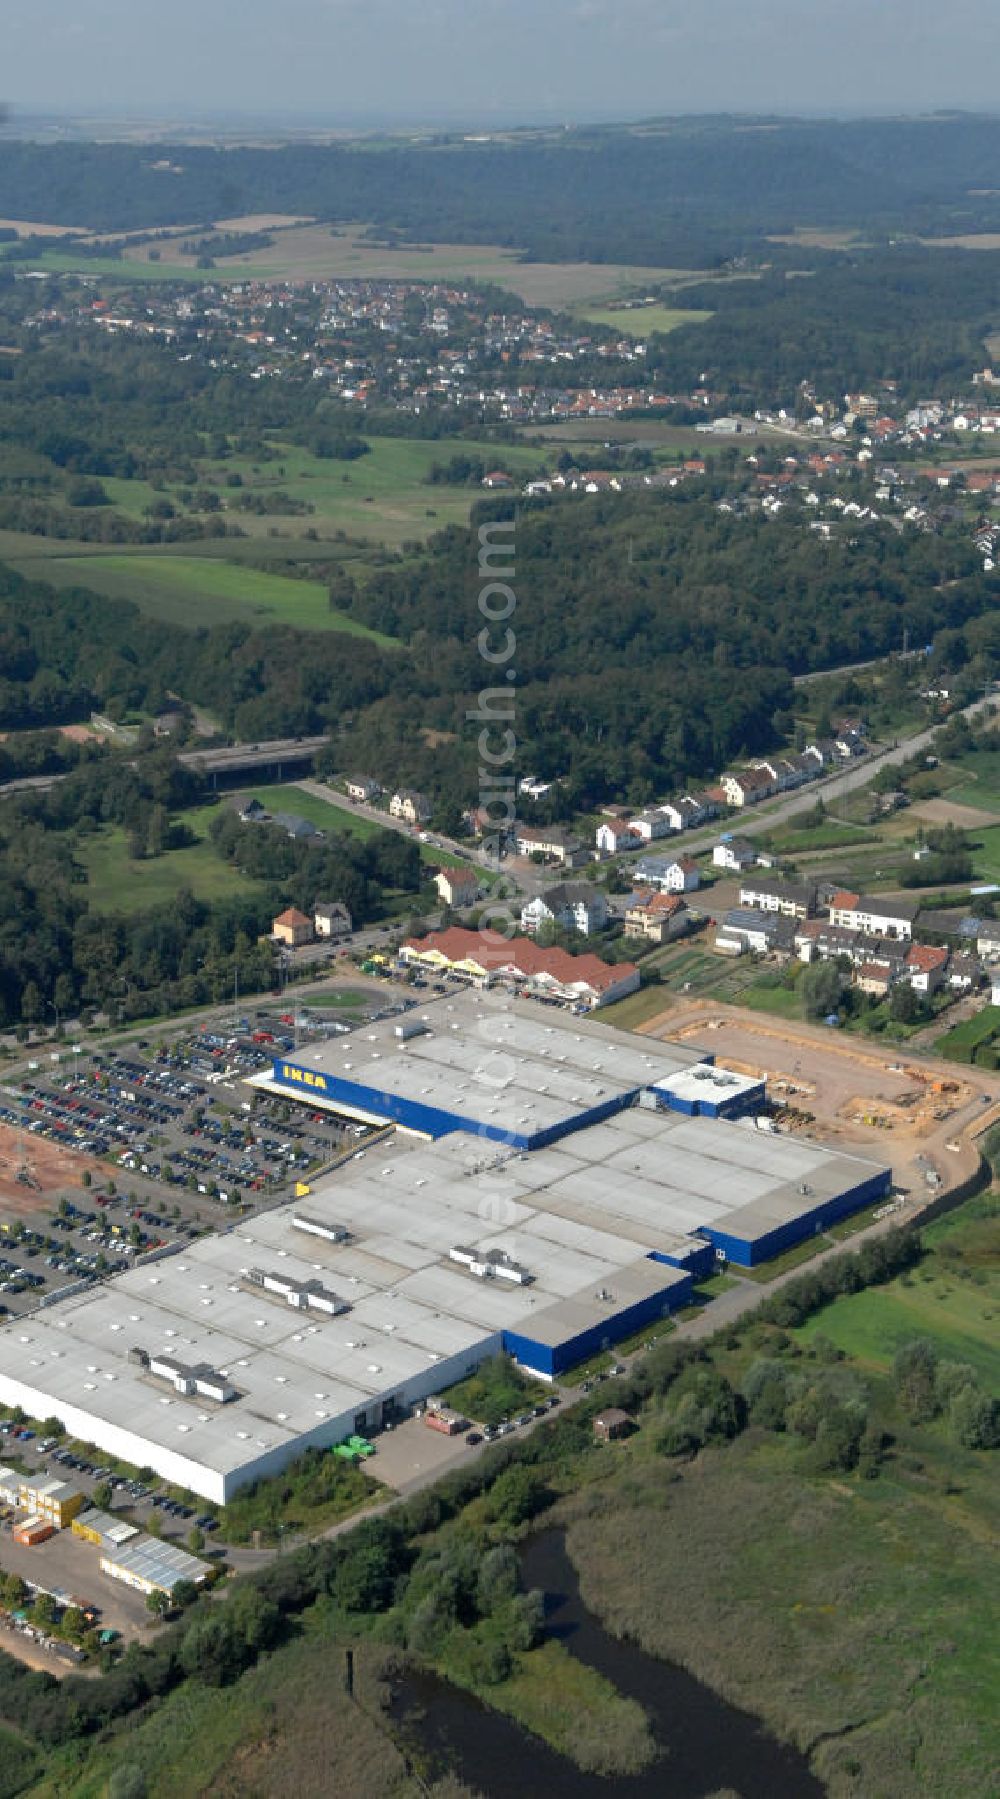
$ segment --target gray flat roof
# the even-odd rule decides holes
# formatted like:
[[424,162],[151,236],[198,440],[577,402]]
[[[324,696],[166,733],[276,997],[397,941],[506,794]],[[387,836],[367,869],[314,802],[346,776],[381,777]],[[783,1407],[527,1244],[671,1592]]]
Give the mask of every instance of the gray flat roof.
[[[346,1228],[346,1241],[308,1235],[293,1227],[300,1202],[290,1202],[1,1327],[0,1399],[84,1417],[94,1441],[127,1432],[155,1463],[178,1457],[214,1476],[228,1477],[398,1393],[433,1390],[435,1368],[463,1369],[496,1345],[503,1330],[555,1346],[685,1277],[653,1256],[686,1257],[709,1228],[753,1240],[875,1173],[875,1164],[795,1137],[769,1135],[738,1124],[633,1106],[528,1153],[461,1130],[430,1143],[401,1133],[358,1153],[319,1184],[308,1197],[310,1217]],[[696,1050],[680,1061],[656,1045],[584,1020],[550,1024],[513,1012],[514,1030],[498,1034],[523,1090],[535,1071],[557,1069],[575,1087],[645,1086],[668,1075],[701,1091]],[[128,1356],[135,1346],[185,1365],[206,1364],[227,1378],[239,1396],[227,1405],[182,1395]],[[301,1313],[276,1294],[247,1286],[247,1271],[261,1265],[302,1286],[318,1280],[344,1297],[351,1309],[338,1316]],[[478,1279],[449,1255],[458,1244],[501,1253],[525,1267],[527,1283]],[[480,1018],[478,1007],[455,1001],[433,1011],[448,1053],[459,1049],[449,1027]],[[503,1026],[508,1009],[487,1006],[482,1016]],[[417,1062],[385,1056],[411,1071]]]
[[[290,1054],[282,1060],[446,1112],[473,1125],[481,1123],[523,1134],[536,1134],[702,1060],[699,1050],[634,1036],[590,1020],[553,1012],[541,1018],[536,1008],[502,993],[459,990],[395,1019],[380,1020],[347,1035]],[[423,1025],[419,1033],[400,1039],[395,1033],[400,1024],[407,1031]]]

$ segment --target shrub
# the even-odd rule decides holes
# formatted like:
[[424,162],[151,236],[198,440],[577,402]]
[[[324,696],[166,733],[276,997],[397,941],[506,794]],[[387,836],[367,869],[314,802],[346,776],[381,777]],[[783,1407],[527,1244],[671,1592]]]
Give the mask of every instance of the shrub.
[[968,1384],[955,1394],[949,1406],[949,1425],[958,1442],[966,1449],[991,1450],[1000,1446],[1000,1401]]
[[914,1422],[926,1421],[934,1416],[938,1409],[935,1387],[937,1352],[935,1346],[927,1339],[913,1339],[901,1347],[894,1358],[892,1373],[898,1400],[905,1413]]

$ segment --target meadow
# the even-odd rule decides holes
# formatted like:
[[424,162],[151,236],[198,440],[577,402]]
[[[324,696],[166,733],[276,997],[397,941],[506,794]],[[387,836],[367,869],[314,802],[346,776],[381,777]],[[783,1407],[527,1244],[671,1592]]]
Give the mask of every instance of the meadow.
[[605,307],[585,305],[578,309],[578,315],[582,321],[605,326],[637,339],[644,339],[654,333],[667,334],[684,325],[704,323],[713,316],[710,311],[672,307],[660,304],[619,307]]
[[978,752],[953,765],[959,772],[957,785],[948,788],[947,797],[949,801],[971,806],[996,813],[1000,819],[1000,750]]
[[755,1356],[781,1357],[792,1373],[866,1385],[889,1441],[874,1478],[817,1472],[796,1435],[753,1426],[727,1446],[667,1462],[657,1450],[658,1413],[652,1410],[599,1486],[574,1491],[560,1506],[585,1599],[611,1630],[686,1668],[806,1752],[833,1799],[911,1799],[916,1792],[940,1799],[974,1799],[990,1788],[994,1698],[1000,1671],[986,1588],[994,1495],[991,1457],[959,1447],[942,1419],[916,1426],[898,1409],[888,1371],[900,1342],[927,1336],[945,1358],[970,1362],[987,1382],[1000,1377],[993,1313],[998,1281],[996,1200],[973,1200],[926,1229],[924,1262],[886,1285],[836,1299],[788,1337],[753,1319],[712,1344],[712,1361],[737,1384]]
[[129,857],[127,833],[120,827],[107,827],[79,841],[74,850],[74,858],[86,871],[88,900],[94,911],[132,915],[173,901],[186,889],[203,902],[217,902],[260,892],[260,885],[217,854],[208,837],[208,825],[217,808],[208,806],[189,810],[183,814],[183,822],[199,839],[191,846],[167,851],[158,856],[139,860]]
[[153,617],[193,629],[240,618],[255,623],[285,624],[302,630],[333,631],[368,639],[386,648],[396,648],[396,641],[355,621],[346,614],[330,607],[327,588],[322,582],[296,578],[198,555],[165,553],[156,549],[135,548],[83,556],[49,555],[14,559],[13,564],[20,572],[58,587],[83,586],[114,599],[128,600]]
[[[328,224],[305,222],[269,226],[274,244],[230,258],[217,255],[213,270],[197,269],[196,258],[184,250],[183,232],[150,244],[137,244],[121,257],[74,254],[71,248],[57,247],[41,252],[35,266],[52,272],[77,273],[120,281],[182,281],[187,282],[263,280],[295,282],[342,279],[385,279],[492,285],[519,295],[526,303],[558,309],[589,300],[600,302],[676,279],[695,280],[698,272],[624,264],[580,262],[554,263],[522,261],[520,251],[496,245],[467,245],[444,242],[384,245],[361,223],[334,229]],[[260,228],[259,221],[224,221],[230,232]],[[205,235],[200,226],[192,235]]]

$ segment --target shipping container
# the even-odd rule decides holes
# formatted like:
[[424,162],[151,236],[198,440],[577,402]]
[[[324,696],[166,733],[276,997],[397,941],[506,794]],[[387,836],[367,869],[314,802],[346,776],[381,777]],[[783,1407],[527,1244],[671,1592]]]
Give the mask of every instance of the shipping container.
[[468,1421],[458,1413],[446,1407],[441,1407],[435,1411],[429,1410],[424,1414],[424,1423],[430,1428],[450,1436],[457,1435],[468,1427]]
[[55,1527],[50,1521],[39,1517],[30,1517],[13,1531],[13,1540],[21,1545],[30,1547],[38,1545],[54,1535]]

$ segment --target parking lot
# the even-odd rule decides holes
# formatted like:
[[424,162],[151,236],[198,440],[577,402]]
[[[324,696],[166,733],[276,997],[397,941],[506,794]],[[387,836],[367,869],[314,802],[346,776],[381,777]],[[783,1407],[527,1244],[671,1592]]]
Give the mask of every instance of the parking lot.
[[14,1543],[9,1519],[0,1523],[0,1541],[4,1570],[53,1595],[62,1604],[79,1602],[98,1611],[100,1627],[118,1631],[128,1642],[148,1631],[151,1621],[144,1594],[101,1572],[99,1547],[74,1536],[70,1530],[59,1531],[42,1544],[30,1548]]
[[[224,1222],[235,1204],[243,1209],[278,1204],[366,1133],[364,1126],[246,1086],[247,1077],[268,1067],[275,1056],[356,1028],[327,1009],[284,1011],[275,1006],[227,1017],[157,1040],[139,1038],[126,1046],[88,1051],[75,1047],[48,1062],[31,1061],[21,1078],[0,1088],[0,1306],[19,1314],[70,1283],[98,1279],[131,1265],[137,1256],[173,1246]],[[403,1009],[410,1002],[370,1000],[361,1017]]]

